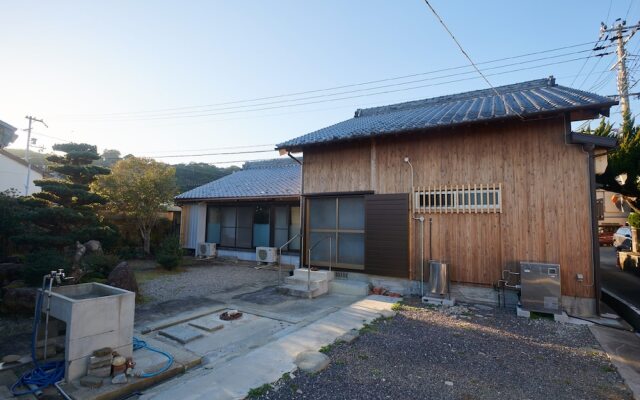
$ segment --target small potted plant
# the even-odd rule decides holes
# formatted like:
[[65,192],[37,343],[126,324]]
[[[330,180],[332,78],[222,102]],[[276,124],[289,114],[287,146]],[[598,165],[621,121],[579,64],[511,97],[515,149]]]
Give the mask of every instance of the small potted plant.
[[631,212],[628,218],[628,221],[631,228],[632,244],[631,251],[635,253],[640,253],[640,248],[639,237],[638,232],[640,228],[640,213],[634,212]]

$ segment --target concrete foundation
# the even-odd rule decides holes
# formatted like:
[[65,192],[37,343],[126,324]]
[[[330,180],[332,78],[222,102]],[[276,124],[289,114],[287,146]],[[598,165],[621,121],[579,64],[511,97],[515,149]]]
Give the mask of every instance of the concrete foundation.
[[[227,257],[236,258],[239,260],[248,261],[252,261],[257,262],[255,252],[255,250],[250,251],[221,249],[217,250],[218,257]],[[282,258],[281,263],[284,265],[291,265],[295,267],[299,267],[299,261],[300,259],[298,254],[282,254]]]
[[[110,347],[124,357],[132,356],[132,344],[135,304],[135,293],[121,289],[97,283],[89,283],[54,288],[50,300],[50,316],[66,323],[65,354],[66,365],[65,378],[67,382],[77,379],[86,374],[89,358],[95,350],[106,347]],[[46,291],[42,311],[46,311],[48,300]]]

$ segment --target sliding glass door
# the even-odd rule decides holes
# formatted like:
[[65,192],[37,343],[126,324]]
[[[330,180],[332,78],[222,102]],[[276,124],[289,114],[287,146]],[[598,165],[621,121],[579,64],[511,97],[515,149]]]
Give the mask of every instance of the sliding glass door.
[[328,266],[330,259],[333,266],[341,268],[360,270],[364,269],[364,196],[345,196],[343,197],[326,197],[310,198],[308,202],[309,218],[307,233],[308,240],[307,249],[311,249],[311,264],[319,266]]

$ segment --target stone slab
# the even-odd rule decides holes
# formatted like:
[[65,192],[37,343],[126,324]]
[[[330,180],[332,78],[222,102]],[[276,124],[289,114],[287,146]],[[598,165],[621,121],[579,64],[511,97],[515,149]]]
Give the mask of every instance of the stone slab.
[[355,329],[353,329],[349,331],[340,336],[339,336],[337,340],[343,342],[347,343],[351,343],[355,341],[359,336],[359,331]]
[[339,336],[353,329],[360,329],[365,323],[369,323],[379,317],[381,310],[389,309],[397,299],[386,298],[382,296],[369,296],[365,299],[354,303],[267,344],[245,354],[229,360],[210,369],[195,371],[193,375],[147,391],[139,399],[172,400],[185,397],[185,393],[189,393],[187,399],[220,400],[242,399],[246,397],[249,390],[277,380],[286,372],[290,373],[296,370],[295,358],[301,352],[310,350],[315,351],[326,345],[333,343]]
[[208,332],[212,332],[223,328],[223,325],[217,314],[214,315],[202,317],[188,323],[188,325],[204,330]]
[[105,378],[111,375],[111,364],[106,366],[93,368],[89,368],[87,372],[87,375],[101,378]]
[[80,379],[80,385],[90,388],[98,388],[102,386],[103,384],[103,379],[99,377],[89,376],[85,376],[81,378]]
[[330,360],[328,356],[320,352],[316,351],[303,351],[296,356],[295,363],[298,368],[304,372],[311,374],[317,373],[321,371],[329,366]]
[[174,326],[160,330],[159,333],[162,336],[169,338],[178,342],[184,344],[188,343],[203,336],[204,335],[200,332],[187,326],[179,325]]

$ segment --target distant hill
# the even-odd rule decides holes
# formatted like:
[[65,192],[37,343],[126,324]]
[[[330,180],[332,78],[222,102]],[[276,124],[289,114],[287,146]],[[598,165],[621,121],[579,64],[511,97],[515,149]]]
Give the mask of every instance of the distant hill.
[[237,166],[233,166],[225,168],[221,168],[205,163],[192,163],[184,164],[185,163],[172,165],[176,168],[176,178],[180,194],[192,189],[223,177],[241,169]]

